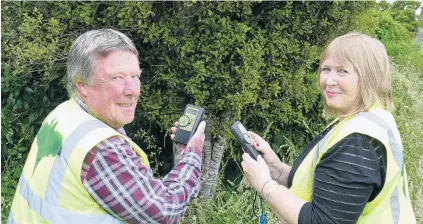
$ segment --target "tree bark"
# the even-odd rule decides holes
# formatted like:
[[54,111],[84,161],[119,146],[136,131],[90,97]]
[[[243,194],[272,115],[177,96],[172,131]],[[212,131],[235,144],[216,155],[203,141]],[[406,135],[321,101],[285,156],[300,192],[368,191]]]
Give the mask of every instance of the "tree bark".
[[[207,175],[209,171],[211,161],[212,149],[213,144],[212,139],[212,135],[211,128],[213,124],[213,122],[214,121],[211,120],[207,121],[205,131],[205,140],[203,150],[203,159],[201,175],[201,189],[205,182]],[[202,195],[201,192],[200,190],[200,195]]]
[[173,162],[173,166],[174,166],[178,163],[180,159],[181,153],[177,146],[175,142],[171,143],[173,144],[173,158],[174,156]]
[[208,168],[203,170],[207,171],[207,173],[202,172],[203,177],[201,181],[201,186],[200,195],[205,197],[209,199],[213,198],[214,192],[214,188],[216,184],[218,178],[219,170],[224,150],[226,147],[226,140],[223,136],[218,136],[217,141],[214,142],[212,148],[210,160],[210,164]]

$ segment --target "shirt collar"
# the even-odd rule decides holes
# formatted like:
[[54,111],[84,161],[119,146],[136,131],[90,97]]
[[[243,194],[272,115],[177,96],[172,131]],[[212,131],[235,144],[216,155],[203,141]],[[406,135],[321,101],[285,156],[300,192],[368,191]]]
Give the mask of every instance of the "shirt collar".
[[95,117],[93,113],[92,113],[87,105],[81,100],[76,96],[74,96],[74,99],[75,101],[85,112],[90,114],[91,115]]

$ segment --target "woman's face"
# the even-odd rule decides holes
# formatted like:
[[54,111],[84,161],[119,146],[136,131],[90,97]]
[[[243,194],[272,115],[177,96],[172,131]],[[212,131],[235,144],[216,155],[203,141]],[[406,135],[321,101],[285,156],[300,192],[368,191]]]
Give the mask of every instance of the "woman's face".
[[341,115],[346,115],[356,99],[358,95],[358,81],[359,77],[358,74],[353,67],[349,64],[341,64],[336,61],[331,57],[327,57],[323,62],[321,66],[320,75],[320,80],[319,82],[321,91],[324,97],[326,103],[328,107],[337,112]]

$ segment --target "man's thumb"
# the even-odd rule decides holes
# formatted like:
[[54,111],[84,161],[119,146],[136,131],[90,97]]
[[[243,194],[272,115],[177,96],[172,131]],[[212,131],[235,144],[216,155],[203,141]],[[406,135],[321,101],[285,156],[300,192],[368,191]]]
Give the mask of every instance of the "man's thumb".
[[204,134],[205,129],[206,125],[206,122],[205,121],[201,121],[197,128],[195,135],[200,135]]

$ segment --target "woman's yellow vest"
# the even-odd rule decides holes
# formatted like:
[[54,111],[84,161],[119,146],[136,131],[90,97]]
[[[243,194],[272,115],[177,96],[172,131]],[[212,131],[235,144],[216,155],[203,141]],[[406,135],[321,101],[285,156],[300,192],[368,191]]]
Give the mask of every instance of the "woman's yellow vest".
[[61,104],[50,113],[44,121],[33,143],[18,184],[7,223],[76,223],[80,224],[87,223],[121,223],[119,219],[109,214],[91,197],[82,183],[80,179],[83,162],[86,155],[92,148],[100,142],[112,136],[120,136],[126,139],[138,154],[144,165],[149,166],[146,154],[134,143],[128,138],[84,111],[72,98]]
[[367,203],[357,223],[375,224],[376,223],[387,224],[396,223],[411,224],[416,222],[409,197],[406,169],[403,160],[403,152],[401,139],[394,119],[390,112],[379,108],[374,108],[367,112],[363,112],[347,117],[334,127],[308,154],[295,172],[290,190],[297,196],[309,202],[312,200],[312,195],[314,172],[316,166],[325,152],[342,139],[352,133],[359,133],[367,135],[377,139],[383,143],[386,149],[387,159],[387,167],[385,183],[381,191],[373,201]]

